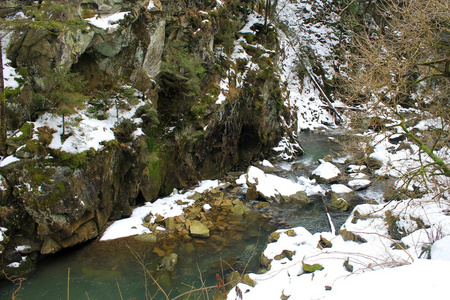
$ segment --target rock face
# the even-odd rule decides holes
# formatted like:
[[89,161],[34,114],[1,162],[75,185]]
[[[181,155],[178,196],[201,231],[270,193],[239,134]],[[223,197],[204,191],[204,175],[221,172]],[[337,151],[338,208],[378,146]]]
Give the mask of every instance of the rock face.
[[[163,2],[153,1],[151,8],[148,1],[95,0],[85,1],[71,1],[71,9],[65,14],[52,14],[53,21],[102,17],[120,12],[128,12],[117,26],[106,29],[93,26],[51,34],[46,29],[32,28],[18,32],[6,53],[14,66],[21,69],[25,75],[22,92],[9,98],[10,128],[36,116],[36,111],[46,108],[40,103],[32,102],[38,97],[46,97],[55,86],[54,72],[63,69],[78,73],[87,81],[87,93],[93,93],[126,83],[141,91],[146,105],[156,112],[158,123],[146,113],[141,113],[144,135],[130,142],[107,142],[100,151],[91,150],[74,154],[48,148],[49,141],[33,140],[30,134],[18,141],[8,140],[9,154],[16,154],[22,160],[0,168],[0,206],[1,226],[7,229],[2,235],[0,256],[4,265],[17,261],[18,254],[14,247],[21,245],[32,246],[27,254],[34,260],[40,254],[50,254],[96,237],[108,221],[130,215],[133,206],[169,193],[176,187],[185,187],[203,178],[217,177],[239,165],[247,165],[254,160],[261,160],[279,141],[283,133],[280,121],[283,110],[280,81],[276,75],[276,31],[265,33],[255,27],[251,38],[241,39],[255,59],[251,64],[260,66],[249,71],[246,78],[236,78],[236,74],[245,69],[245,61],[235,62],[222,54],[234,46],[234,40],[246,20],[247,7],[239,1],[228,1],[222,5],[208,1],[193,1],[187,9],[184,1]],[[221,79],[230,82],[227,100],[220,103],[216,102]],[[189,232],[194,236],[209,236],[209,231],[198,224],[192,224]],[[239,215],[244,212],[239,206],[234,213]],[[259,53],[261,44],[269,50]],[[60,0],[51,2],[64,5],[66,1]],[[300,202],[308,202],[299,194]],[[50,136],[52,132],[41,132]]]

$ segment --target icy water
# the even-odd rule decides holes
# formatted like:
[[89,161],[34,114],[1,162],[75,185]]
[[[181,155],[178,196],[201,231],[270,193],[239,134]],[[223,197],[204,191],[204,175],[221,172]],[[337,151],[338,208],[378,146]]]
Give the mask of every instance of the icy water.
[[[155,284],[154,278],[170,299],[192,289],[217,285],[217,273],[223,280],[231,270],[256,272],[259,267],[258,259],[269,234],[279,228],[302,226],[314,233],[329,230],[329,225],[323,207],[322,200],[317,197],[313,203],[302,208],[287,204],[260,210],[244,217],[243,221],[238,223],[236,230],[228,234],[224,232],[215,238],[203,239],[195,239],[187,243],[169,239],[166,243],[173,243],[173,252],[178,254],[179,260],[174,272],[155,271],[162,260],[152,251],[156,245],[136,240],[134,237],[104,242],[96,240],[45,259],[38,265],[38,270],[25,281],[16,297],[23,300],[48,299],[151,299],[166,299]],[[315,168],[315,162],[338,148],[326,135],[316,134],[301,135],[301,141],[306,153],[295,164],[301,166],[294,172],[280,172],[279,176],[292,177],[302,175]],[[10,299],[17,285],[3,283],[0,287],[0,299]],[[333,212],[332,217],[337,229],[348,216],[348,212]],[[145,275],[144,268],[133,253],[137,254],[153,278]],[[270,219],[261,216],[263,214],[270,215]]]

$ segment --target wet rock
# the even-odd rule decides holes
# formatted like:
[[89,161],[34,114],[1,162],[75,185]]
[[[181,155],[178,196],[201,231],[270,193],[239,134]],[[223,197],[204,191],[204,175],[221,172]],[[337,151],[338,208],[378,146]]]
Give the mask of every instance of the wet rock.
[[163,270],[171,272],[174,271],[178,261],[178,255],[175,253],[171,253],[170,255],[166,256],[162,259],[161,263],[158,267],[157,270]]
[[263,254],[265,253],[261,253],[260,260],[261,267],[262,266],[266,268],[270,268],[270,264],[272,261],[273,260],[268,258]]
[[373,157],[368,157],[365,161],[365,163],[369,169],[374,170],[381,168],[383,166],[383,162]]
[[157,247],[154,247],[152,251],[152,252],[156,254],[160,257],[164,257],[165,255],[165,251]]
[[345,229],[341,229],[340,228],[339,233],[345,241],[353,241],[361,243],[365,243],[367,242],[365,239],[358,235]]
[[302,191],[299,191],[291,195],[285,196],[282,197],[285,203],[296,203],[300,205],[306,205],[312,202],[310,198],[307,196],[306,192]]
[[328,239],[324,238],[321,234],[320,239],[317,246],[319,249],[330,248],[332,247],[332,244]]
[[208,228],[204,224],[199,221],[193,221],[189,228],[190,232],[191,235],[195,237],[203,237],[205,238],[210,236],[210,232]]
[[97,225],[94,220],[90,220],[79,227],[69,238],[65,239],[60,243],[63,248],[71,247],[72,246],[85,242],[98,236],[98,230]]
[[296,232],[294,231],[296,230],[290,229],[285,232],[289,237],[293,237],[297,236]]
[[244,274],[242,277],[241,274],[237,271],[236,270],[230,273],[231,274],[226,275],[225,280],[228,286],[234,286],[241,282],[250,286],[254,287],[256,284],[256,283],[253,279],[252,280],[248,274]]
[[282,253],[279,254],[274,256],[275,261],[276,260],[280,260],[286,258],[291,261],[293,256],[294,256],[296,252],[295,251],[287,250],[283,250]]
[[270,206],[270,203],[268,202],[259,202],[256,206],[255,204],[255,208],[258,209],[264,208]]
[[166,229],[171,230],[175,230],[176,226],[175,218],[171,217],[164,219]]
[[280,236],[280,232],[272,232],[269,237],[268,239],[268,243],[270,243],[278,241],[278,240]]
[[256,190],[256,186],[254,185],[250,185],[252,186],[249,186],[246,193],[245,194],[245,199],[248,200],[257,200],[259,196],[257,191]]
[[152,233],[148,233],[146,234],[145,234],[134,236],[134,239],[144,242],[151,243],[156,243],[158,239],[156,235],[157,234]]
[[397,144],[404,141],[406,138],[406,136],[402,134],[395,134],[391,135],[388,139],[389,142],[393,144]]
[[11,188],[6,179],[6,178],[1,175],[0,176],[0,206],[3,206],[7,204],[9,197],[11,194]]
[[330,202],[330,207],[337,210],[347,211],[350,207],[350,205],[345,199],[338,197],[332,197],[331,201]]
[[235,205],[231,210],[231,213],[238,215],[244,215],[245,211],[248,210],[248,206],[247,208],[244,204],[237,204],[239,205]]

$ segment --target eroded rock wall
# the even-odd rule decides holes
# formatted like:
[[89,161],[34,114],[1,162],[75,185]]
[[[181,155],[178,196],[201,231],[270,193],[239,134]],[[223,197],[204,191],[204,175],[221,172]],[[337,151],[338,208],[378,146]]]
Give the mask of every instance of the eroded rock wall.
[[[247,7],[238,1],[229,1],[221,7],[214,1],[153,1],[153,6],[149,7],[149,1],[92,0],[70,2],[76,9],[70,11],[71,15],[58,17],[67,18],[103,16],[125,11],[130,12],[115,29],[93,28],[55,34],[32,28],[17,35],[8,55],[15,66],[26,69],[28,73],[26,88],[29,97],[52,89],[52,80],[48,73],[63,67],[80,74],[89,81],[88,89],[102,89],[123,84],[129,84],[141,91],[144,100],[156,110],[159,118],[159,125],[151,129],[143,127],[144,135],[128,143],[114,141],[106,143],[102,150],[71,154],[48,148],[42,143],[32,149],[28,141],[24,141],[27,147],[15,146],[12,151],[22,151],[21,160],[0,169],[1,186],[0,190],[2,238],[0,251],[3,258],[1,268],[17,276],[28,272],[38,257],[43,254],[50,254],[97,237],[108,221],[130,215],[134,205],[169,194],[175,187],[187,187],[201,179],[221,177],[227,171],[244,166],[269,154],[284,133],[279,120],[283,111],[281,85],[276,75],[277,49],[276,29],[261,28],[262,24],[243,40],[239,31],[247,21]],[[254,57],[254,61],[237,60],[231,57],[235,46],[243,47]],[[220,91],[219,83],[225,78],[230,82],[226,101],[217,102]],[[27,262],[21,270],[5,267],[12,262],[16,262],[25,256]],[[184,65],[183,55],[193,61],[193,65]],[[250,70],[245,64],[259,65]],[[23,245],[31,246],[25,249],[16,247]]]

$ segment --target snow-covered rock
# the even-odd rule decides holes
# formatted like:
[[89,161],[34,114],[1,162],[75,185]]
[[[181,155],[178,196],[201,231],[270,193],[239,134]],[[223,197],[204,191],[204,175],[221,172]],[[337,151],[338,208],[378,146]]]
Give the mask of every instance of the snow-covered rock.
[[237,180],[238,184],[245,184],[249,186],[255,186],[257,192],[261,197],[269,201],[280,202],[298,202],[302,204],[306,204],[310,202],[306,194],[304,186],[287,179],[271,174],[267,174],[257,167],[252,166],[248,169],[247,173]]
[[361,190],[370,186],[371,182],[370,180],[366,179],[355,179],[349,181],[348,184],[349,187],[355,190]]
[[319,182],[331,182],[337,179],[341,173],[339,169],[334,165],[332,163],[321,160],[321,164],[314,170],[311,173],[311,177],[316,179]]
[[345,185],[343,184],[334,184],[330,186],[331,190],[331,191],[338,194],[341,194],[350,193],[354,191]]

